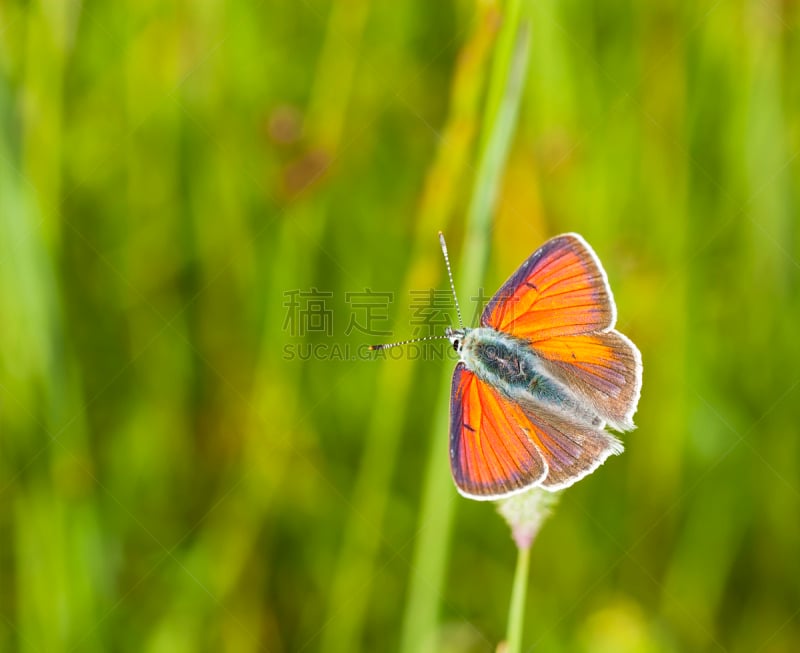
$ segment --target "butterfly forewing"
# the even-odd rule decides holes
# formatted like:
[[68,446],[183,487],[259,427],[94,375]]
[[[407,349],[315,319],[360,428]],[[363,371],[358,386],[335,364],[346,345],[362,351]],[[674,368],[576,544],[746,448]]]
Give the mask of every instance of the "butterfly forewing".
[[611,328],[615,321],[615,308],[605,274],[596,256],[582,238],[575,234],[566,234],[551,239],[530,256],[506,282],[487,305],[481,317],[481,324],[526,340],[533,341],[559,336],[588,333]]
[[482,317],[482,323],[527,342],[534,351],[549,363],[552,374],[589,405],[595,413],[617,430],[633,429],[632,417],[638,402],[641,385],[641,357],[637,348],[626,337],[612,329],[616,319],[616,308],[604,271],[597,257],[583,238],[575,234],[567,234],[551,239],[529,257],[503,286],[487,306]]
[[461,493],[472,498],[485,499],[496,499],[537,484],[545,478],[547,470],[540,453],[529,434],[533,427],[521,406],[509,400],[466,368],[463,363],[458,363],[453,375],[451,401],[450,446],[451,468],[455,482]]

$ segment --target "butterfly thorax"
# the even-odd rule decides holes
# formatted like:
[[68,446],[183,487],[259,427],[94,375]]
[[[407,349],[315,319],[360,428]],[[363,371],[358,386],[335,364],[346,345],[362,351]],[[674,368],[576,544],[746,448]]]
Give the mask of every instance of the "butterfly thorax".
[[597,423],[596,415],[587,413],[567,387],[554,378],[543,361],[526,342],[489,327],[471,328],[448,330],[448,335],[465,366],[483,380],[499,390],[509,398],[518,402],[533,402],[562,413],[566,413],[587,423]]

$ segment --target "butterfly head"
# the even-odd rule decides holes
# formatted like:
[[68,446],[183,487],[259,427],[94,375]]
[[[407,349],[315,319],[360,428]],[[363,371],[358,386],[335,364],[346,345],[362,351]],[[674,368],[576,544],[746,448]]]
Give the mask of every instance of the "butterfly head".
[[455,351],[460,354],[462,352],[464,340],[469,330],[468,328],[456,329],[450,327],[446,327],[445,334],[450,341]]

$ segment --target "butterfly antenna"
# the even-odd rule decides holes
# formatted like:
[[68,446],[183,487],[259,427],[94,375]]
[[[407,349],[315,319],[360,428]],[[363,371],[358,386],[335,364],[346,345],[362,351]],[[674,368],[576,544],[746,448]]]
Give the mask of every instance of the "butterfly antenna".
[[369,346],[369,350],[376,351],[384,350],[417,342],[441,339],[448,339],[447,335],[439,335],[437,336],[431,336],[409,339],[393,343],[372,345]]
[[439,238],[441,247],[445,261],[450,284],[454,299],[460,327],[463,329],[464,325],[460,308],[456,293],[449,258],[447,247],[443,233],[439,230]]

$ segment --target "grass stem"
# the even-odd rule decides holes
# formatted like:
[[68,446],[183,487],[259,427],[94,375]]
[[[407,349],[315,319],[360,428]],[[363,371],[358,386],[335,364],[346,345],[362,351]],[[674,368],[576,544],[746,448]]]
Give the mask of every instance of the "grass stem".
[[519,547],[518,555],[514,577],[507,626],[507,644],[506,653],[520,653],[522,649],[522,642],[525,605],[529,572],[530,547]]

